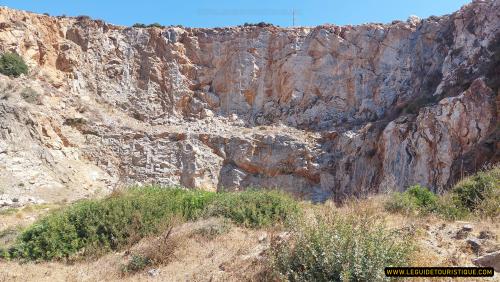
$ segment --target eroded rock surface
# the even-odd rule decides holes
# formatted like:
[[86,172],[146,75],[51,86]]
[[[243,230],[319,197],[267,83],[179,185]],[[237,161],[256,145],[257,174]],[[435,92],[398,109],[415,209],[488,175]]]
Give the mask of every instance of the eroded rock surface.
[[[30,66],[30,75],[14,79],[1,76],[0,123],[0,194],[34,197],[41,200],[69,200],[101,193],[121,185],[153,183],[201,188],[210,190],[243,189],[250,186],[275,187],[319,201],[332,197],[340,200],[346,196],[405,189],[408,185],[419,183],[438,191],[448,188],[463,174],[477,170],[484,164],[498,162],[499,132],[498,125],[500,70],[500,0],[474,1],[452,15],[421,20],[414,17],[405,22],[351,26],[324,25],[312,28],[238,27],[209,29],[169,27],[164,29],[120,27],[82,17],[77,18],[53,17],[0,8],[0,49],[21,54]],[[21,97],[27,86],[40,94],[39,103],[30,103]]]

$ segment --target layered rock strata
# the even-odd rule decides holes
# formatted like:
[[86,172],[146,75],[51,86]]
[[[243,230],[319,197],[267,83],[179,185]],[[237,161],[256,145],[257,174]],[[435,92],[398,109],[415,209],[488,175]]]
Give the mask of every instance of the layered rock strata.
[[[0,7],[0,50],[19,53],[31,67],[29,75],[18,78],[0,77],[0,194],[37,197],[43,200],[70,200],[107,192],[117,186],[152,183],[216,190],[244,189],[249,186],[278,188],[318,200],[404,189],[416,182],[441,192],[464,175],[499,160],[499,129],[498,125],[500,66],[500,0],[475,1],[453,14],[421,20],[413,17],[404,22],[350,26],[323,25],[311,28],[239,27],[206,29],[173,27],[159,28],[133,28],[116,26],[84,17],[73,18],[44,16]],[[35,91],[36,101],[26,99],[26,91]]]

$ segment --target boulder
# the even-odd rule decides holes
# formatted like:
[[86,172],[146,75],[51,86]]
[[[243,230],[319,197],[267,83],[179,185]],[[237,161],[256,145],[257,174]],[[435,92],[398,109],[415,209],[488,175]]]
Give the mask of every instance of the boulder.
[[496,272],[500,272],[500,251],[496,251],[496,252],[486,254],[477,258],[473,259],[472,258],[472,263],[477,266],[482,267],[493,267]]

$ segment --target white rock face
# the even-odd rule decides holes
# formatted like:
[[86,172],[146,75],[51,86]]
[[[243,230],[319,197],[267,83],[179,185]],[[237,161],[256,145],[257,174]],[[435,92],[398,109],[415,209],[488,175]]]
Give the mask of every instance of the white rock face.
[[[0,77],[0,184],[0,193],[46,200],[69,200],[106,193],[116,186],[153,183],[201,188],[210,190],[241,189],[251,186],[276,187],[299,195],[321,199],[332,196],[339,200],[347,196],[403,189],[417,182],[439,191],[452,185],[463,172],[473,172],[484,164],[498,161],[498,81],[500,50],[500,0],[473,2],[452,15],[421,20],[411,16],[406,22],[341,27],[328,25],[312,28],[242,27],[206,29],[186,28],[125,28],[83,18],[54,18],[0,7],[0,50],[20,53],[30,66],[30,75],[18,78]],[[40,93],[41,105],[27,103],[20,95],[27,86]]]

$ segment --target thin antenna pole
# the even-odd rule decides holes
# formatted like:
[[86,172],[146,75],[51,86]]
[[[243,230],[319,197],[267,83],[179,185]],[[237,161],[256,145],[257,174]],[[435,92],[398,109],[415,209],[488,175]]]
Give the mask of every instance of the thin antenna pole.
[[292,9],[292,27],[295,27],[295,9]]

